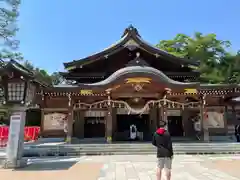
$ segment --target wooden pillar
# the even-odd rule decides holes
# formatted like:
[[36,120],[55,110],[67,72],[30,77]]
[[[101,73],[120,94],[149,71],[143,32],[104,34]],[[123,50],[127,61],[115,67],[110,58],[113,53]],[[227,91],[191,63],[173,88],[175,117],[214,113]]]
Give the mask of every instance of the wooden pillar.
[[[234,125],[238,125],[237,120],[236,105],[236,101],[235,103],[232,99],[230,102],[231,102],[232,117],[232,119],[234,123]],[[237,91],[237,88],[234,88],[233,91],[234,95]]]
[[67,142],[70,143],[72,138],[73,128],[73,108],[69,108],[68,111],[68,117],[67,115],[68,119],[67,130],[68,128],[67,135]]
[[228,108],[225,104],[224,109],[224,115],[223,113],[224,119],[224,127],[226,131],[225,130],[227,136],[228,134]]
[[105,134],[107,142],[110,143],[112,142],[113,130],[113,118],[112,120],[113,109],[111,104],[111,100],[110,93],[108,93],[108,106],[105,117],[106,123],[106,129]]
[[81,110],[78,115],[79,115],[79,120],[78,118],[79,124],[79,130],[78,128],[79,134],[79,138],[84,138],[85,131],[84,127],[85,123],[85,111],[83,110]]
[[41,120],[40,133],[41,138],[43,136],[44,128],[44,116],[45,114],[43,109],[41,107]]
[[157,108],[155,106],[151,108],[150,111],[150,123],[151,121],[150,125],[150,129],[152,133],[155,132],[158,124],[157,112]]
[[[163,120],[166,124],[165,128],[166,128],[167,131],[168,129],[168,123],[167,110],[168,110],[167,107],[167,102],[165,101],[164,102],[162,110],[163,108]],[[164,95],[164,100],[166,99],[166,95]]]
[[111,143],[112,142],[113,128],[112,130],[113,125],[112,116],[112,108],[108,108],[107,112],[106,113],[106,136],[107,142]]
[[206,116],[206,108],[205,110],[206,104],[206,97],[205,93],[202,97],[201,105],[200,110],[200,115],[201,119],[199,120],[201,120],[200,125],[201,123],[201,128],[203,136],[203,140],[207,142],[209,142],[210,138],[209,140],[209,135],[208,124],[207,124],[205,116]]
[[163,116],[163,109],[164,108],[160,107],[158,109],[158,122],[157,123],[158,127],[161,126],[162,126]]
[[203,97],[199,97],[201,98],[200,105],[200,126],[202,137],[204,133],[204,124],[203,126],[204,118],[204,110]]
[[41,113],[41,121],[40,132],[40,136],[43,137],[44,135],[44,119],[45,113],[44,109],[46,106],[46,98],[45,98],[43,90],[41,90],[41,99],[40,103]]
[[75,112],[74,121],[75,119],[74,126],[75,137],[80,139],[84,138],[84,122],[85,124],[84,119],[85,111],[83,110],[78,110]]
[[232,119],[234,123],[234,125],[237,119],[236,106],[235,104],[231,104],[232,115]]
[[167,110],[166,105],[164,105],[160,108],[159,109],[159,114],[158,118],[159,116],[158,125],[162,127],[164,124],[165,122],[166,126],[165,124],[166,129],[168,129],[167,124]]
[[163,109],[163,120],[166,124],[165,127],[167,131],[168,129],[168,122],[167,109],[165,106]]
[[68,114],[67,119],[68,117],[67,122],[67,140],[65,140],[69,143],[71,143],[72,136],[73,130],[73,105],[72,101],[71,96],[72,95],[68,94]]
[[192,129],[192,123],[189,119],[189,110],[188,110],[184,108],[183,110],[182,108],[181,114],[182,120],[183,132],[183,136],[190,137],[191,135],[190,129]]
[[112,139],[114,142],[116,135],[115,131],[116,133],[117,131],[117,108],[112,108]]

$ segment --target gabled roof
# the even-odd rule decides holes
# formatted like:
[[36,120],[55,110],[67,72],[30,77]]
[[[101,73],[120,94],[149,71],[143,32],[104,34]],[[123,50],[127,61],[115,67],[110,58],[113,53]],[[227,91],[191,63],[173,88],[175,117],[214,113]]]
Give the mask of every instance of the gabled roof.
[[5,73],[9,73],[10,70],[14,70],[18,72],[22,75],[41,85],[47,87],[45,86],[49,86],[49,83],[45,82],[46,81],[42,78],[38,76],[32,71],[22,65],[16,61],[14,60],[10,60],[9,62],[5,63],[5,65],[1,67],[1,72]]
[[65,68],[69,70],[74,69],[93,62],[105,57],[106,58],[110,55],[120,51],[126,47],[130,49],[139,48],[140,48],[147,51],[152,54],[153,54],[157,57],[161,56],[165,58],[174,63],[184,65],[197,65],[196,63],[191,60],[177,57],[152,45],[151,45],[142,39],[138,32],[136,28],[131,25],[127,28],[126,28],[120,40],[108,48],[102,51],[85,58],[79,60],[75,60],[70,62],[64,63]]
[[6,68],[12,68],[16,70],[26,76],[29,77],[33,78],[34,77],[34,73],[30,70],[22,65],[16,61],[15,60],[11,60],[6,64]]
[[105,86],[115,82],[116,80],[120,79],[129,77],[134,74],[134,76],[137,76],[150,77],[162,83],[166,84],[170,87],[181,87],[185,88],[192,87],[199,87],[201,83],[197,82],[179,82],[171,79],[162,72],[152,67],[144,66],[128,66],[130,67],[125,67],[115,72],[106,79],[102,81],[95,83],[88,84],[84,83],[79,83],[79,88],[80,86],[89,87],[96,87]]

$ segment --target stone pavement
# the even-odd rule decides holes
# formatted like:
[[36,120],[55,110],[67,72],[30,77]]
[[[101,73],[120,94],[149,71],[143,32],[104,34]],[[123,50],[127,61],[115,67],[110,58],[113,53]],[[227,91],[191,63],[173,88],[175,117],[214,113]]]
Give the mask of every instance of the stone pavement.
[[103,166],[103,164],[98,162],[94,163],[90,162],[81,162],[81,158],[52,158],[48,159],[47,158],[43,159],[37,159],[31,160],[29,166],[25,168],[13,170],[10,170],[0,169],[0,175],[1,179],[8,180],[64,180],[81,180],[79,179],[88,180],[97,180],[99,176],[99,172],[100,172]]
[[[143,156],[135,155],[137,156],[123,156],[89,157],[85,159],[85,161],[94,162],[105,162],[105,165],[102,171],[98,180],[156,180],[155,170],[156,164],[155,156],[151,155],[147,155]],[[218,170],[217,167],[209,166],[209,164],[205,164],[211,162],[211,156],[200,156],[182,155],[173,157],[174,158],[172,176],[172,180],[233,180],[239,180],[240,178],[223,172],[222,169]],[[240,163],[240,160],[234,157],[226,157],[228,160],[233,158]],[[238,174],[240,175],[240,171]]]
[[[124,156],[120,155],[118,156],[87,156],[79,158],[59,158],[33,159],[29,161],[30,165],[26,168],[15,170],[0,170],[0,177],[5,180],[38,180],[42,179],[61,180],[77,180],[81,179],[88,180],[155,180],[156,178],[155,174],[156,160],[155,155],[128,155]],[[215,156],[178,155],[174,157],[172,180],[240,180],[240,173],[239,169],[240,165],[240,157],[235,155]]]

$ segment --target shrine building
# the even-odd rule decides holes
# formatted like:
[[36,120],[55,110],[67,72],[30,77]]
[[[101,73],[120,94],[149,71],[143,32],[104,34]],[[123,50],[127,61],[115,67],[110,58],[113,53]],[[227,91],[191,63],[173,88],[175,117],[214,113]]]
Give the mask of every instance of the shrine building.
[[230,103],[231,99],[240,96],[240,86],[236,84],[203,84],[199,83],[200,73],[196,70],[198,65],[195,61],[174,56],[165,51],[159,49],[143,40],[136,28],[129,26],[122,35],[120,40],[102,51],[84,58],[64,63],[66,71],[60,73],[67,83],[54,86],[42,87],[37,93],[37,102],[40,106],[42,115],[41,128],[41,135],[44,137],[64,137],[66,132],[68,137],[77,139],[92,138],[103,138],[110,141],[123,141],[129,139],[130,126],[135,125],[137,129],[138,139],[144,141],[150,140],[153,133],[159,125],[165,124],[172,136],[181,137],[196,138],[196,132],[194,125],[198,122],[199,128],[203,135],[198,138],[203,140],[207,134],[210,135],[227,134],[229,129],[229,125],[237,124],[231,116],[225,116],[226,112],[233,112],[234,106]]

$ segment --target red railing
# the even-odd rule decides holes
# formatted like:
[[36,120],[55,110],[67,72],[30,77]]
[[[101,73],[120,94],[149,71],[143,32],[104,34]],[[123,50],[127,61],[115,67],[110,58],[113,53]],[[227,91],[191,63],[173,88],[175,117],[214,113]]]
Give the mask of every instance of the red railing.
[[[36,126],[27,126],[29,127],[25,127],[24,132],[24,140],[27,141],[33,141],[37,140],[38,136],[40,132],[40,127]],[[9,129],[9,127],[7,126],[0,126],[0,147],[6,147],[8,139]]]

